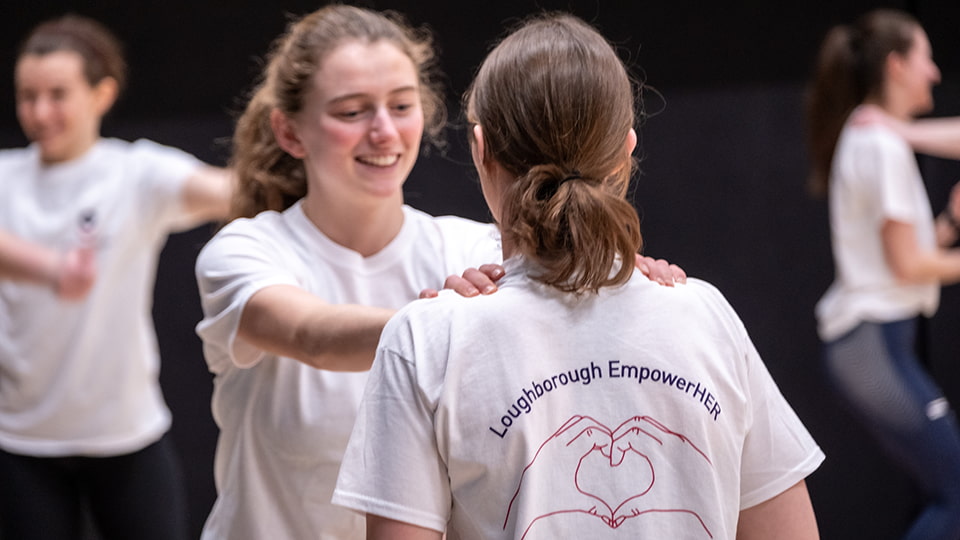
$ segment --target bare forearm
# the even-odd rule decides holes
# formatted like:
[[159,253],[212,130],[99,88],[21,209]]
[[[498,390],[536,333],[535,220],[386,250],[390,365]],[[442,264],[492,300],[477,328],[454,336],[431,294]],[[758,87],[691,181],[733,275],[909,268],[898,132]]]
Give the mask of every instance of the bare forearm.
[[59,263],[59,255],[55,252],[25,241],[8,233],[0,231],[0,278],[24,281],[56,287]]
[[906,283],[927,283],[934,281],[944,284],[960,282],[960,249],[924,248],[919,246],[915,229],[912,224],[888,220],[884,224],[881,232],[886,260],[894,276],[900,281]]
[[387,321],[393,314],[393,310],[354,305],[331,306],[331,308],[296,330],[293,341],[297,351],[295,358],[317,368],[335,371],[366,371],[371,367],[382,330]]
[[363,371],[370,368],[382,329],[395,310],[352,304],[331,304],[299,288],[285,285],[278,285],[261,289],[248,300],[241,317],[238,331],[239,337],[256,347],[272,354],[293,358],[313,367],[336,371]]
[[233,171],[204,164],[187,179],[181,196],[183,205],[188,215],[185,222],[185,226],[192,226],[207,222],[226,218],[229,210],[235,182]]
[[921,119],[905,125],[902,129],[902,134],[915,150],[922,153],[945,158],[960,159],[960,117],[937,118]]

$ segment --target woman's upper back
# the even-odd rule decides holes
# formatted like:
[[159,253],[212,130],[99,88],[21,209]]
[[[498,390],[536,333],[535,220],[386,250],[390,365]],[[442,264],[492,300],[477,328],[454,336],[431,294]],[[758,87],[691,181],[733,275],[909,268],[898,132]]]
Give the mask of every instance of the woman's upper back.
[[[673,539],[684,530],[692,539],[733,533],[740,508],[755,504],[795,483],[819,463],[819,451],[777,390],[735,314],[715,289],[699,281],[673,289],[660,287],[637,275],[622,288],[610,288],[578,300],[516,273],[523,271],[512,258],[499,292],[486,298],[462,299],[443,294],[439,300],[409,305],[385,328],[355,437],[375,446],[388,443],[403,464],[379,456],[358,473],[348,453],[340,488],[361,493],[366,481],[380,478],[374,498],[433,516],[441,523],[452,500],[451,538],[515,538],[527,532],[578,538],[612,531],[613,525]],[[399,422],[409,435],[394,440],[377,436]]]

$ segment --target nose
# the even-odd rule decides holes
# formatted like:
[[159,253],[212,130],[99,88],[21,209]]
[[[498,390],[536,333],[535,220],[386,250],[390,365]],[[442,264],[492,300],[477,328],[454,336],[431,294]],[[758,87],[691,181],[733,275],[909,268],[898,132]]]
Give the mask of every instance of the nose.
[[398,136],[398,131],[394,119],[390,113],[389,109],[385,107],[379,107],[373,117],[370,127],[369,137],[372,143],[377,144],[382,144],[390,141],[394,139]]
[[50,99],[43,96],[39,96],[30,104],[30,111],[34,120],[38,122],[44,122],[49,119],[53,112],[53,105]]

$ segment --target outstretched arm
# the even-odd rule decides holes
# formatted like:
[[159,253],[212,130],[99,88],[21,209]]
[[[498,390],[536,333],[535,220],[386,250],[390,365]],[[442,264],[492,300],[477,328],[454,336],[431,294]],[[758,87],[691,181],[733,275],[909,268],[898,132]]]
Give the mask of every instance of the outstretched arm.
[[279,355],[296,359],[316,368],[337,371],[365,371],[371,367],[381,331],[395,310],[352,304],[331,304],[299,288],[288,285],[275,285],[259,290],[247,302],[239,323],[238,336],[257,348]]
[[187,215],[184,225],[188,227],[196,226],[211,221],[223,219],[227,217],[235,183],[232,171],[222,168],[205,165],[200,167],[186,180],[181,195],[181,200]]
[[818,527],[805,482],[802,480],[795,485],[771,499],[740,512],[736,540],[765,540],[773,538],[780,540],[814,540],[819,539]]
[[[274,285],[256,291],[246,303],[239,323],[238,336],[257,348],[277,355],[293,358],[316,368],[337,371],[366,371],[371,367],[382,330],[388,320],[396,311],[391,309],[353,304],[331,304],[297,287],[290,285]],[[502,276],[502,268],[498,265],[485,265],[461,278],[465,289],[456,291],[465,296],[470,296],[469,291],[483,287]]]
[[4,231],[0,231],[0,278],[23,281],[49,286],[62,298],[68,300],[76,300],[84,297],[93,285],[96,272],[92,248],[78,248],[63,254],[23,240]]
[[934,118],[920,119],[903,125],[900,131],[902,136],[906,139],[917,152],[939,157],[954,159],[960,159],[960,117],[945,117],[941,118]]
[[893,117],[886,113],[882,108],[872,105],[864,105],[857,108],[851,116],[851,121],[856,125],[883,124],[903,137],[911,146],[917,152],[933,156],[951,159],[960,159],[960,116],[920,119],[907,122]]

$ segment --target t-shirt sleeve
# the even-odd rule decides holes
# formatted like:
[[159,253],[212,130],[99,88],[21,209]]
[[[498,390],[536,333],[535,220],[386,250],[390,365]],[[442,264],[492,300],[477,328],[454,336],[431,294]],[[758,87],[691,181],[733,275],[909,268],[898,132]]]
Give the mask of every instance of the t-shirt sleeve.
[[740,509],[748,508],[777,496],[816,470],[824,459],[824,454],[781,392],[755,347],[738,315],[718,290],[712,286],[698,280],[691,280],[692,285],[702,287],[707,301],[711,303],[714,314],[726,327],[729,335],[740,342],[742,376],[748,398],[747,430],[741,457],[741,472]]
[[240,319],[247,302],[254,293],[268,286],[281,284],[298,285],[295,275],[278,262],[282,259],[277,250],[281,249],[269,240],[266,233],[256,230],[250,220],[241,219],[235,221],[222,230],[201,250],[196,263],[196,275],[204,317],[197,327],[197,332],[203,341],[204,353],[211,370],[215,373],[222,371],[230,362],[240,367],[250,367],[259,362],[264,353],[237,336]]
[[906,142],[890,133],[882,131],[876,135],[871,157],[866,163],[875,168],[874,175],[877,182],[875,193],[879,198],[881,217],[906,223],[916,223],[920,218],[917,211],[914,186],[915,182],[922,182],[915,157]]
[[186,181],[203,163],[198,159],[185,151],[144,139],[140,139],[132,143],[129,159],[129,166],[137,171],[140,213],[148,223],[154,223],[166,230],[172,229],[187,216],[182,201],[182,194]]
[[752,422],[745,440],[741,465],[741,508],[748,508],[775,497],[806,477],[819,467],[824,459],[823,453],[780,391],[750,340],[744,335],[752,409]]
[[410,330],[401,312],[385,328],[350,441],[341,468],[332,503],[360,511],[439,531],[445,530],[451,507],[451,497],[446,466],[439,453],[434,430],[435,400],[429,396],[434,393],[420,384],[416,365],[404,357],[397,345]]

